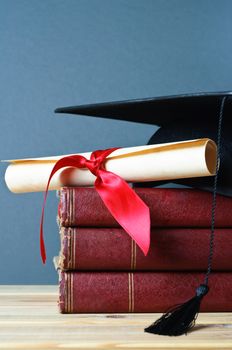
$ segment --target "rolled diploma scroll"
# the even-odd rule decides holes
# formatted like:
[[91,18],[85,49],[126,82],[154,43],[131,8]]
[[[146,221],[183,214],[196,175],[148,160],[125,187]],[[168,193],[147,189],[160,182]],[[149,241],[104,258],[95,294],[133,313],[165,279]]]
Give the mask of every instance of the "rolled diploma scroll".
[[[105,169],[118,175],[128,182],[141,182],[196,177],[210,176],[215,174],[216,166],[216,159],[217,147],[213,140],[206,139],[201,139],[186,141],[153,145],[140,146],[127,148],[122,148],[115,151],[108,157],[105,163]],[[5,180],[9,190],[16,193],[44,191],[46,187],[50,173],[57,160],[67,155],[62,156],[28,159],[18,159],[6,161],[11,163],[7,168],[5,175]],[[52,178],[49,189],[56,190],[63,186],[92,186],[96,178],[88,169],[78,169],[71,167],[66,167],[58,171]],[[91,152],[80,154],[89,159]]]

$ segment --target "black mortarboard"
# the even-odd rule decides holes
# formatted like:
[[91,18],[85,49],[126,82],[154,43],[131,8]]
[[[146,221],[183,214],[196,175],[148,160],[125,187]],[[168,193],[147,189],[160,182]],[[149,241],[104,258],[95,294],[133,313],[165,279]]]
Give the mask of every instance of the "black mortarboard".
[[[209,292],[208,282],[211,271],[214,244],[215,228],[216,192],[226,195],[232,196],[232,145],[230,133],[231,120],[230,113],[232,110],[232,92],[223,92],[219,93],[204,93],[145,99],[133,100],[73,107],[61,108],[57,109],[56,112],[77,114],[110,118],[158,125],[161,127],[151,138],[149,142],[155,144],[175,141],[195,139],[195,138],[208,137],[216,141],[218,148],[217,154],[216,175],[212,178],[197,179],[181,180],[181,183],[187,184],[199,188],[213,191],[212,202],[212,209],[211,232],[209,246],[208,264],[203,283],[196,287],[195,296],[182,304],[176,306],[168,311],[150,326],[145,329],[146,332],[164,335],[175,336],[185,334],[194,326],[200,308],[201,300]],[[220,160],[220,170],[218,166]]]
[[[200,93],[171,96],[140,99],[75,106],[59,108],[54,111],[57,113],[64,113],[100,117],[111,119],[123,120],[156,125],[160,127],[149,140],[148,144],[155,144],[187,140],[207,137],[217,142],[217,123],[220,104],[224,96],[227,96],[224,112],[224,118],[222,128],[220,167],[217,189],[218,193],[232,197],[232,139],[231,135],[232,117],[232,92],[219,92],[217,93]],[[196,178],[175,180],[172,182],[210,191],[213,191],[213,182],[211,177]],[[139,184],[139,186],[155,186],[163,184],[167,182],[159,182]]]

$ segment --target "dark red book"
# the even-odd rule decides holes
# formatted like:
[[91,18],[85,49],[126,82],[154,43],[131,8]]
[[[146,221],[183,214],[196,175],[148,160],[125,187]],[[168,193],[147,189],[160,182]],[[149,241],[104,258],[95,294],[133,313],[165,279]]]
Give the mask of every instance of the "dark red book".
[[[136,188],[135,191],[148,206],[150,209],[152,227],[210,227],[211,221],[212,193],[204,191],[183,188],[181,189],[159,188]],[[94,188],[78,187],[64,187],[59,192],[60,199],[59,203],[58,216],[60,225],[68,227],[82,226],[85,227],[119,227],[119,225],[105,206],[100,197]],[[217,199],[216,218],[215,223],[216,227],[232,227],[232,198],[218,195]]]
[[[170,307],[188,300],[195,295],[195,289],[204,281],[204,274],[199,273],[155,272],[136,272],[132,273],[122,272],[60,272],[59,297],[59,302],[60,312],[65,313],[117,313],[140,312],[162,312],[167,311]],[[200,311],[209,312],[232,312],[232,273],[219,272],[214,273],[210,276],[209,287],[212,286],[208,293],[202,300]]]
[[[59,267],[63,270],[115,270],[127,271],[134,270],[155,271],[160,270],[165,271],[206,271],[207,265],[209,251],[210,229],[202,228],[153,228],[151,231],[151,243],[148,255],[146,257],[136,244],[124,230],[119,228],[68,228],[62,227],[60,231],[61,237],[61,248],[59,260]],[[214,253],[212,267],[213,271],[232,271],[232,228],[215,229],[215,236]]]

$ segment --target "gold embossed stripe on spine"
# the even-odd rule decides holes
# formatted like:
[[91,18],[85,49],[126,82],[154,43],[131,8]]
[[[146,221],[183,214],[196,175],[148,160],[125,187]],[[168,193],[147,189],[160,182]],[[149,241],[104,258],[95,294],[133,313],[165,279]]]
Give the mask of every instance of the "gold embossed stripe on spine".
[[73,275],[74,274],[66,272],[68,273],[65,273],[65,312],[70,313],[72,313],[73,309]]
[[69,314],[70,310],[70,298],[71,294],[70,281],[70,275],[71,274],[67,273],[68,277],[68,284],[67,293],[68,305],[68,309],[67,311]]
[[128,312],[134,312],[134,277],[133,273],[128,273],[128,300],[129,298]]
[[136,248],[136,243],[132,238],[131,240],[131,267],[130,265],[131,269],[131,270],[135,270],[136,268],[136,254],[137,250],[136,252],[137,246]]
[[74,312],[73,311],[73,296],[74,292],[73,288],[74,290],[73,283],[73,273],[70,273],[70,313]]
[[71,211],[71,191],[67,191],[67,197],[66,210],[67,210],[66,217],[66,221],[67,221],[66,225],[69,226],[70,226],[70,217],[71,213],[70,215]]
[[70,192],[70,197],[69,202],[70,206],[69,217],[69,226],[71,226],[73,215],[73,189],[71,188],[69,192]]
[[70,236],[70,228],[68,228],[67,231],[67,266],[68,270],[70,267],[71,251],[71,246],[70,248],[71,243]]
[[74,188],[72,188],[71,193],[72,191],[72,196],[71,200],[72,206],[71,216],[71,220],[72,224],[74,222],[75,208],[75,195]]
[[77,231],[79,229],[75,228],[74,227],[73,238],[73,253],[72,264],[72,268],[76,268],[75,269],[77,268],[76,263],[76,247]]
[[134,275],[135,274],[131,273],[131,312],[134,312]]
[[68,269],[74,269],[75,267],[76,246],[76,241],[77,229],[75,228],[68,228],[67,238],[68,242],[67,256],[68,262]]
[[68,274],[64,272],[65,283],[64,294],[65,310],[65,312],[68,312],[68,294],[69,296],[68,287]]

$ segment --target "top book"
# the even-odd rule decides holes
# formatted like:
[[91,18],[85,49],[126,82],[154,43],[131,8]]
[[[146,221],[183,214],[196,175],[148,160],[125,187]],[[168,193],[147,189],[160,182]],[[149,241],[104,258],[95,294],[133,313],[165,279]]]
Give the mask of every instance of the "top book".
[[[225,92],[186,94],[171,96],[159,97],[102,103],[56,108],[55,113],[64,113],[98,117],[157,125],[161,127],[151,138],[148,143],[155,144],[178,141],[190,140],[200,138],[209,138],[217,142],[220,135],[220,167],[218,181],[217,192],[224,195],[232,196],[232,142],[230,128],[232,124],[231,111],[232,113],[232,91]],[[213,191],[213,181],[211,177],[205,178],[183,179],[172,181],[178,183],[205,190]],[[156,182],[154,183],[146,183],[145,186],[160,185],[167,182]],[[219,125],[220,115],[223,118],[220,130]]]

